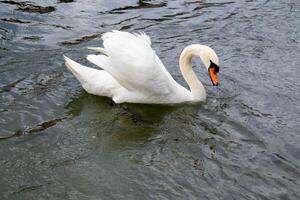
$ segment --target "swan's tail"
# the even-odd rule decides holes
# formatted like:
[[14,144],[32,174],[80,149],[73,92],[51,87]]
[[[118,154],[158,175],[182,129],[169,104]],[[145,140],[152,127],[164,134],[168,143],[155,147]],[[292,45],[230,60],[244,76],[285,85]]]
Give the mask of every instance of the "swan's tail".
[[86,84],[90,82],[94,76],[94,75],[98,73],[99,70],[98,70],[84,66],[80,64],[65,56],[64,55],[65,63],[65,64],[67,67],[80,82],[84,88],[86,85]]
[[[116,91],[122,87],[120,85],[110,74],[103,70],[99,70],[92,68],[86,67],[76,62],[65,56],[64,55],[65,63],[67,67],[80,82],[82,86],[88,93],[96,95],[103,96],[113,97]],[[103,55],[102,55],[100,56],[107,57]]]
[[80,64],[65,56],[64,55],[65,63],[65,64],[67,67],[80,82],[81,82],[80,80],[87,69],[86,68],[88,67],[83,66]]

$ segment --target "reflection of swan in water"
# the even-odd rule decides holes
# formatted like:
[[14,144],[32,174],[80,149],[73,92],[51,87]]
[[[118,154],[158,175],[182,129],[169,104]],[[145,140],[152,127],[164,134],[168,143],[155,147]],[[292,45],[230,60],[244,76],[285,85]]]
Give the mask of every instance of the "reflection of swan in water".
[[[137,124],[146,123],[144,124],[151,123],[149,124],[159,123],[163,120],[166,115],[170,114],[175,111],[179,108],[184,107],[183,105],[173,106],[163,105],[141,104],[115,104],[109,99],[105,97],[100,97],[91,95],[87,95],[85,92],[81,92],[78,96],[74,97],[65,107],[69,116],[76,117],[82,114],[87,112],[91,113],[91,117],[95,116],[94,117],[100,120],[100,118],[112,119],[118,115],[127,118],[133,123]],[[194,107],[197,105],[187,105],[187,107]],[[99,116],[101,115],[106,115],[106,117]]]
[[[171,115],[179,109],[181,109],[185,106],[146,105],[138,104],[124,104],[111,106],[111,100],[107,98],[88,95],[84,91],[70,101],[65,109],[67,114],[73,122],[72,126],[68,127],[70,132],[74,132],[81,137],[85,137],[89,138],[96,135],[96,145],[104,149],[108,149],[113,150],[136,146],[147,143],[150,138],[155,137],[156,134],[160,133],[160,127],[164,124],[167,117]],[[196,112],[197,109],[191,109]]]
[[184,78],[189,86],[191,91],[184,88],[175,81],[166,69],[152,48],[150,38],[144,34],[134,34],[118,31],[113,31],[104,34],[102,38],[103,42],[104,48],[91,48],[105,55],[88,55],[87,59],[105,70],[98,70],[86,67],[66,57],[65,56],[66,65],[69,69],[81,83],[84,89],[89,93],[97,95],[111,97],[115,103],[122,103],[126,102],[133,103],[168,104],[205,101],[206,97],[206,92],[204,87],[197,77],[192,69],[191,60],[194,55],[200,57],[204,65],[207,69],[211,78],[213,85],[219,85],[218,75],[219,67],[219,63],[217,55],[210,47],[197,44],[191,45],[185,48],[181,54],[179,62],[181,71]]

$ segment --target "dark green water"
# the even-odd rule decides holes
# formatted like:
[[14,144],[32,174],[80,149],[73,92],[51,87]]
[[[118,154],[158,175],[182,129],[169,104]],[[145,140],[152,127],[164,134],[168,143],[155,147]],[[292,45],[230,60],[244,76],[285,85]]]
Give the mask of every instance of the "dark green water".
[[[85,199],[89,200],[110,199],[202,199],[214,200],[300,199],[300,69],[300,4],[299,0],[215,1],[206,0],[172,1],[129,1],[78,0],[74,1],[35,0],[28,2],[0,0],[0,199]],[[154,48],[175,80],[186,86],[178,68],[178,58],[183,48],[192,43],[206,44],[215,49],[219,56],[221,67],[221,87],[212,87],[206,71],[195,59],[195,69],[207,88],[208,98],[205,103],[191,106],[184,105],[173,107],[129,104],[112,106],[109,99],[87,94],[63,64],[63,54],[90,66],[85,59],[86,54],[91,53],[86,46],[101,46],[100,34],[113,29],[128,31],[145,31],[152,39]]]

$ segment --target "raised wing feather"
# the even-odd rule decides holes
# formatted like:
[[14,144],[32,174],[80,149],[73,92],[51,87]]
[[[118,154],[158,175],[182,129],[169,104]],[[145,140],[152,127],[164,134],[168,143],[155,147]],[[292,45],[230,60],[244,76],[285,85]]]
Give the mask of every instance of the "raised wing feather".
[[152,48],[150,38],[145,34],[134,34],[118,31],[113,31],[104,34],[102,37],[105,51],[109,59],[110,64],[102,67],[97,55],[89,55],[88,60],[99,66],[109,73],[124,87],[130,91],[143,93],[149,95],[167,95],[174,91],[175,81],[167,71],[158,57]]
[[134,34],[135,36],[143,40],[149,44],[150,46],[151,44],[151,42],[150,37],[143,32],[138,33],[140,34]]

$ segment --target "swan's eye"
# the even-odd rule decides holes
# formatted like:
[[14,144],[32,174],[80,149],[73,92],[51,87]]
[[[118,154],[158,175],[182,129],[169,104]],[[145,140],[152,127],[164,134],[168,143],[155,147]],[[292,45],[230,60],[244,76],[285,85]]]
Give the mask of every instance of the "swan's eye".
[[216,75],[219,71],[219,66],[217,64],[214,68],[214,72]]

